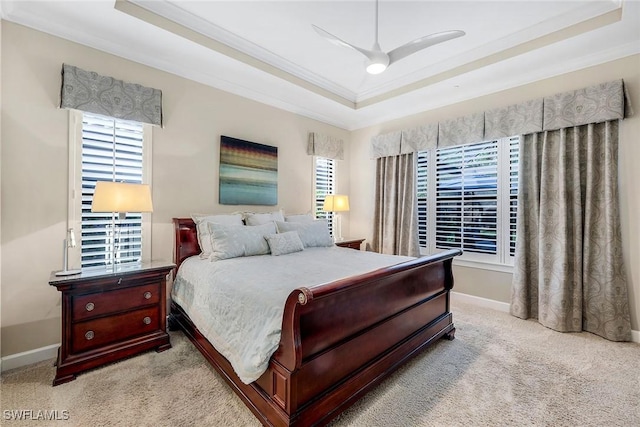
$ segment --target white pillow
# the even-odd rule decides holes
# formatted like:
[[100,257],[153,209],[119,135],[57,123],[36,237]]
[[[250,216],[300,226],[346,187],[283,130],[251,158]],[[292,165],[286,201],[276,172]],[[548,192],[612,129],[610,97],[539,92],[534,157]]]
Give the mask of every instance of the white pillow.
[[292,231],[297,231],[302,242],[305,248],[310,247],[329,247],[334,245],[333,240],[329,233],[327,221],[325,220],[315,220],[311,222],[284,222],[276,221],[276,225],[279,233],[282,233]]
[[288,215],[284,217],[285,222],[311,222],[315,220],[314,216],[310,214],[297,214],[293,215]]
[[267,242],[265,236],[275,233],[276,229],[274,224],[270,223],[257,226],[231,225],[224,225],[213,223],[207,223],[210,232],[212,251],[209,259],[213,261],[238,257],[269,254],[270,250]]
[[297,232],[295,231],[291,231],[289,232],[274,234],[265,236],[266,241],[268,242],[271,253],[271,255],[276,256],[288,254],[304,250],[304,246]]
[[201,250],[200,258],[205,259],[209,257],[212,251],[210,233],[207,224],[209,223],[213,223],[225,225],[243,225],[242,219],[242,215],[238,213],[239,214],[218,214],[214,215],[202,214],[192,214],[192,218],[196,225],[198,242],[200,246]]
[[259,225],[275,221],[285,221],[281,210],[268,213],[255,213],[249,212],[245,213],[245,223],[250,226]]

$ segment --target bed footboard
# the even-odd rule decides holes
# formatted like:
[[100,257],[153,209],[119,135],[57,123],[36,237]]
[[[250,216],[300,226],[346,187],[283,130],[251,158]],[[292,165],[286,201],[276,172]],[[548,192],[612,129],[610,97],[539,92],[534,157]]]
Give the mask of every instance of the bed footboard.
[[289,296],[285,308],[280,347],[273,357],[268,371],[256,382],[289,417],[288,425],[313,425],[326,423],[357,400],[362,395],[420,350],[442,336],[452,339],[455,331],[449,307],[449,292],[453,286],[452,258],[462,252],[454,250],[428,257],[424,257],[362,275],[311,288],[300,288]]

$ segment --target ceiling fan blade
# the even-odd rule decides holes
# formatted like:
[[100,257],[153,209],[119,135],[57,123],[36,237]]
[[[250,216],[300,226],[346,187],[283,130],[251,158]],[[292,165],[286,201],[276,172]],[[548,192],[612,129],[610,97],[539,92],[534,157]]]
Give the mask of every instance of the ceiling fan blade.
[[312,26],[318,34],[326,39],[333,44],[353,49],[361,53],[371,60],[375,57],[375,52],[368,50],[360,48],[344,41],[339,38],[316,26],[312,24]]
[[419,38],[394,49],[388,53],[389,59],[389,65],[407,56],[434,45],[440,43],[466,35],[464,31],[456,30],[451,30],[432,34]]

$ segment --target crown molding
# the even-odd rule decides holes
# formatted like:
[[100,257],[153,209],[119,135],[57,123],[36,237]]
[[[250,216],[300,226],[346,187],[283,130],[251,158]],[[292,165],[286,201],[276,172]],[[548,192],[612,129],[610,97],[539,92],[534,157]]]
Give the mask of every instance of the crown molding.
[[622,9],[618,8],[561,29],[521,43],[443,71],[405,85],[356,102],[356,109],[363,108],[446,80],[507,60],[585,33],[618,22],[622,19]]
[[[355,108],[354,102],[350,99],[344,97],[267,62],[212,38],[203,33],[190,28],[176,21],[167,18],[145,7],[139,5],[130,0],[116,0],[114,5],[115,9],[162,29],[189,40],[202,46],[227,56],[255,68],[283,79],[326,98],[351,108]],[[266,55],[268,51],[262,49],[262,54]],[[235,42],[241,43],[239,36]],[[199,25],[204,25],[201,19]]]
[[[115,55],[243,97],[350,131],[412,115],[508,89],[640,53],[640,45],[636,40],[620,45],[613,45],[602,50],[572,58],[570,45],[557,45],[556,51],[561,50],[562,61],[547,60],[533,67],[521,67],[517,73],[504,71],[509,65],[510,61],[498,61],[490,68],[496,72],[491,81],[486,80],[486,67],[477,67],[459,75],[454,81],[464,89],[451,91],[451,82],[444,79],[433,84],[417,87],[414,93],[404,93],[355,110],[351,107],[315,92],[279,76],[256,68],[239,68],[240,64],[220,52],[212,52],[223,62],[220,70],[211,70],[206,67],[197,67],[146,53],[142,50],[119,44],[105,37],[99,37],[94,33],[84,32],[71,26],[49,19],[46,13],[34,14],[25,13],[10,2],[3,10],[11,21]],[[533,49],[527,53],[535,55],[540,54]]]
[[356,93],[286,59],[256,44],[217,25],[181,8],[178,4],[163,0],[157,0],[152,2],[141,0],[117,0],[115,5],[116,9],[121,10],[122,6],[118,6],[117,2],[128,2],[136,5],[164,18],[170,20],[204,35],[209,38],[275,67],[288,73],[329,91],[355,103]]
[[432,102],[429,97],[421,97],[422,103],[411,103],[411,108],[404,109],[400,108],[391,108],[386,110],[390,114],[377,114],[374,118],[362,117],[351,120],[347,129],[351,131],[375,125],[440,108],[492,94],[498,92],[511,89],[588,68],[635,55],[640,55],[640,45],[634,41],[605,50],[581,56],[568,61],[552,63],[545,67],[528,68],[528,72],[507,74],[509,77],[494,80],[494,84],[473,85],[464,84],[465,90],[444,100],[440,97],[436,97],[436,101]]
[[[460,55],[444,64],[438,64],[439,71],[425,69],[420,71],[421,78],[412,73],[363,93],[359,96],[259,46],[193,14],[167,1],[146,2],[139,0],[116,0],[114,7],[123,12],[190,40],[201,45],[292,83],[345,106],[356,110],[368,107],[400,96],[474,71],[599,28],[620,21],[622,17],[622,8],[619,1],[596,3],[532,26],[510,36],[484,46],[472,52],[474,59],[469,62],[468,55]],[[496,46],[504,47],[496,52]]]
[[595,2],[584,7],[556,16],[523,29],[500,39],[492,41],[470,51],[464,52],[439,63],[405,75],[393,81],[382,84],[357,94],[356,103],[364,104],[369,98],[381,97],[390,92],[409,85],[414,82],[424,80],[460,66],[532,41],[553,33],[560,33],[570,27],[617,10],[622,11],[620,0],[604,2]]

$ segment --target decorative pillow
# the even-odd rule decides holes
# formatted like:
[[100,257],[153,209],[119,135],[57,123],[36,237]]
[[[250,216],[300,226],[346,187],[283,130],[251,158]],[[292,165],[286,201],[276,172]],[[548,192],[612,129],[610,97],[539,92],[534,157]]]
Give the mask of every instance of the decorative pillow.
[[289,215],[285,216],[284,221],[287,222],[311,222],[315,220],[314,216],[310,214],[296,214],[294,215]]
[[263,255],[269,253],[269,246],[264,236],[275,233],[275,226],[273,223],[256,226],[232,225],[224,225],[213,223],[207,223],[210,233],[212,250],[210,257],[212,261],[244,256]]
[[255,213],[249,212],[245,213],[245,224],[252,226],[259,225],[275,221],[284,221],[283,212],[280,210],[267,213]]
[[272,255],[275,256],[288,254],[304,250],[304,246],[297,232],[295,231],[290,231],[290,232],[268,235],[264,237],[268,243]]
[[333,240],[328,231],[328,225],[326,220],[315,220],[311,222],[286,222],[276,221],[276,225],[279,233],[283,233],[291,231],[297,231],[300,238],[305,248],[310,247],[329,247],[334,245]]
[[225,225],[243,225],[241,214],[221,214],[217,215],[197,214],[193,214],[192,217],[196,225],[198,242],[200,246],[201,250],[200,258],[205,259],[209,257],[212,251],[210,234],[207,224],[209,223],[213,223]]

